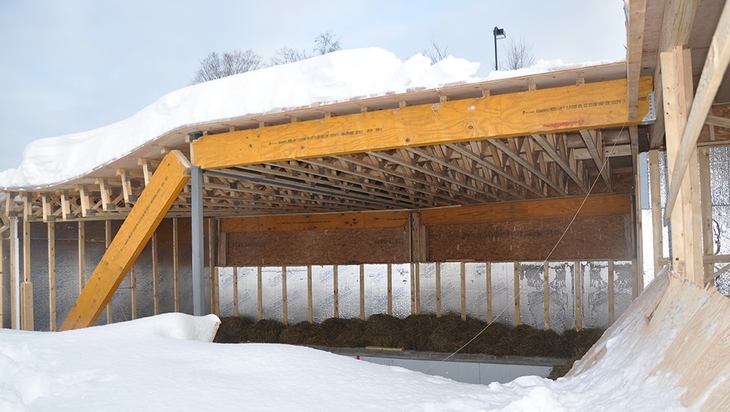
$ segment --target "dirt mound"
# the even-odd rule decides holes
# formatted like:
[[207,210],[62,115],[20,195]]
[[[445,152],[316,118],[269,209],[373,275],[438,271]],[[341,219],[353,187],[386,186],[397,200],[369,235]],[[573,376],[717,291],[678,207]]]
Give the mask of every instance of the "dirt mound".
[[221,343],[255,342],[338,347],[358,347],[375,346],[427,352],[453,353],[461,348],[460,352],[501,356],[544,357],[571,359],[569,365],[554,368],[549,377],[554,379],[567,373],[575,360],[580,359],[601,336],[604,330],[588,329],[581,331],[569,330],[560,335],[551,330],[539,330],[527,325],[512,327],[498,323],[487,325],[476,319],[468,318],[464,321],[458,316],[446,315],[438,318],[430,315],[411,315],[404,319],[382,314],[372,315],[368,320],[331,318],[318,325],[304,322],[288,327],[274,321],[262,320],[253,324],[244,318],[228,317],[224,318],[214,341]]

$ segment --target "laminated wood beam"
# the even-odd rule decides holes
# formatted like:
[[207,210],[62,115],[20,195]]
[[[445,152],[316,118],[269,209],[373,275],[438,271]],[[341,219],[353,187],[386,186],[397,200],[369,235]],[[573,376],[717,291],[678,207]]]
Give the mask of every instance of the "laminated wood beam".
[[[584,200],[583,196],[574,198],[544,199],[530,201],[441,208],[425,209],[420,211],[420,224],[428,226],[485,222],[496,222],[547,219],[552,218],[572,218],[578,210]],[[631,196],[627,194],[615,194],[611,195],[598,195],[588,197],[580,210],[579,217],[619,215],[626,215],[631,214]]]
[[648,94],[653,86],[651,76],[640,78],[639,93],[639,114],[636,120],[628,120],[627,97],[627,81],[623,79],[494,96],[445,102],[434,105],[421,105],[273,126],[261,129],[247,130],[204,136],[192,142],[194,164],[205,169],[216,169],[281,161],[440,144],[544,133],[562,132],[590,128],[601,128],[640,124],[648,109]]
[[383,211],[383,212],[338,213],[299,215],[286,215],[226,218],[221,218],[221,231],[226,233],[247,232],[269,232],[311,230],[339,230],[385,228],[404,227],[408,225],[409,213],[405,211]]
[[171,151],[164,159],[140,197],[136,205],[132,209],[82,291],[63,324],[60,330],[67,330],[87,327],[94,324],[118,287],[125,275],[132,267],[137,258],[189,178],[188,170],[190,165],[186,158],[178,151]]

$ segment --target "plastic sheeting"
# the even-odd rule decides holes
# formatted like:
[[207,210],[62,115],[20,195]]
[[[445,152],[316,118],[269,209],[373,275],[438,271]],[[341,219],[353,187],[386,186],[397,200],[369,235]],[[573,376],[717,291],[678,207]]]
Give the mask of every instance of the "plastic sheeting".
[[345,319],[360,318],[360,265],[342,265],[338,267],[338,291],[339,317]]
[[514,273],[514,263],[492,263],[491,269],[492,283],[493,321],[514,326],[515,310]]
[[550,328],[561,334],[564,330],[575,329],[576,325],[575,286],[575,263],[571,262],[550,262],[548,274],[549,301],[549,312]]
[[582,322],[583,328],[606,328],[608,324],[608,266],[607,262],[583,262],[581,271],[582,277],[582,289],[581,293],[582,299]]

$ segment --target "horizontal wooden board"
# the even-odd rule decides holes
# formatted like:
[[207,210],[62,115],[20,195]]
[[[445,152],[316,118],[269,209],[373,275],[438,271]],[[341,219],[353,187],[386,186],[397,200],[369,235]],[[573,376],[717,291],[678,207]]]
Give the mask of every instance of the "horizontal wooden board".
[[398,263],[407,262],[409,258],[408,241],[409,232],[405,226],[398,228],[387,228],[344,230],[314,230],[289,232],[285,235],[277,232],[236,232],[227,234],[227,265],[232,266],[266,266],[324,264],[377,263]]
[[466,141],[578,130],[639,125],[648,110],[648,95],[652,88],[651,75],[640,79],[638,120],[628,120],[626,79],[583,84],[571,86],[422,105],[348,115],[206,136],[194,141],[193,148],[195,165],[208,169],[217,169],[272,162],[356,153]]
[[269,232],[315,230],[339,230],[385,228],[403,227],[408,225],[409,213],[405,211],[381,211],[376,212],[340,213],[297,215],[263,216],[249,217],[221,218],[221,231],[226,233],[245,232]]
[[[456,207],[425,209],[420,211],[421,225],[428,226],[468,223],[534,220],[550,218],[572,218],[579,209],[585,197],[576,197],[574,198],[565,198],[491,204]],[[579,217],[618,215],[627,215],[631,213],[631,196],[627,194],[589,196],[580,210]]]
[[[571,225],[571,218],[533,220],[527,221],[470,223],[428,227],[429,251],[429,260],[434,261],[463,260],[508,262],[513,261],[542,261],[550,255],[550,260],[603,259],[633,259],[633,253],[630,242],[629,217],[625,215],[615,215],[577,218]],[[570,223],[570,227],[561,241],[561,236]]]

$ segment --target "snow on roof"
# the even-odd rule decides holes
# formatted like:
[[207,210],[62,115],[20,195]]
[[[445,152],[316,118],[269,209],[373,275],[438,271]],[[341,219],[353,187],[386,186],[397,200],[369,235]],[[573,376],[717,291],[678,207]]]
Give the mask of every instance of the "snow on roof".
[[261,69],[183,88],[167,94],[131,117],[113,124],[89,131],[33,141],[26,148],[19,168],[0,172],[0,189],[9,190],[17,189],[32,190],[67,182],[96,170],[173,131],[188,127],[256,115],[285,112],[292,109],[405,92],[416,89],[432,89],[455,83],[471,83],[596,64],[592,63],[567,66],[560,61],[539,61],[534,67],[507,72],[492,72],[486,80],[472,77],[481,64],[450,56],[432,66],[429,58],[418,53],[403,63],[392,53],[379,48],[364,48],[335,52],[293,63]]

